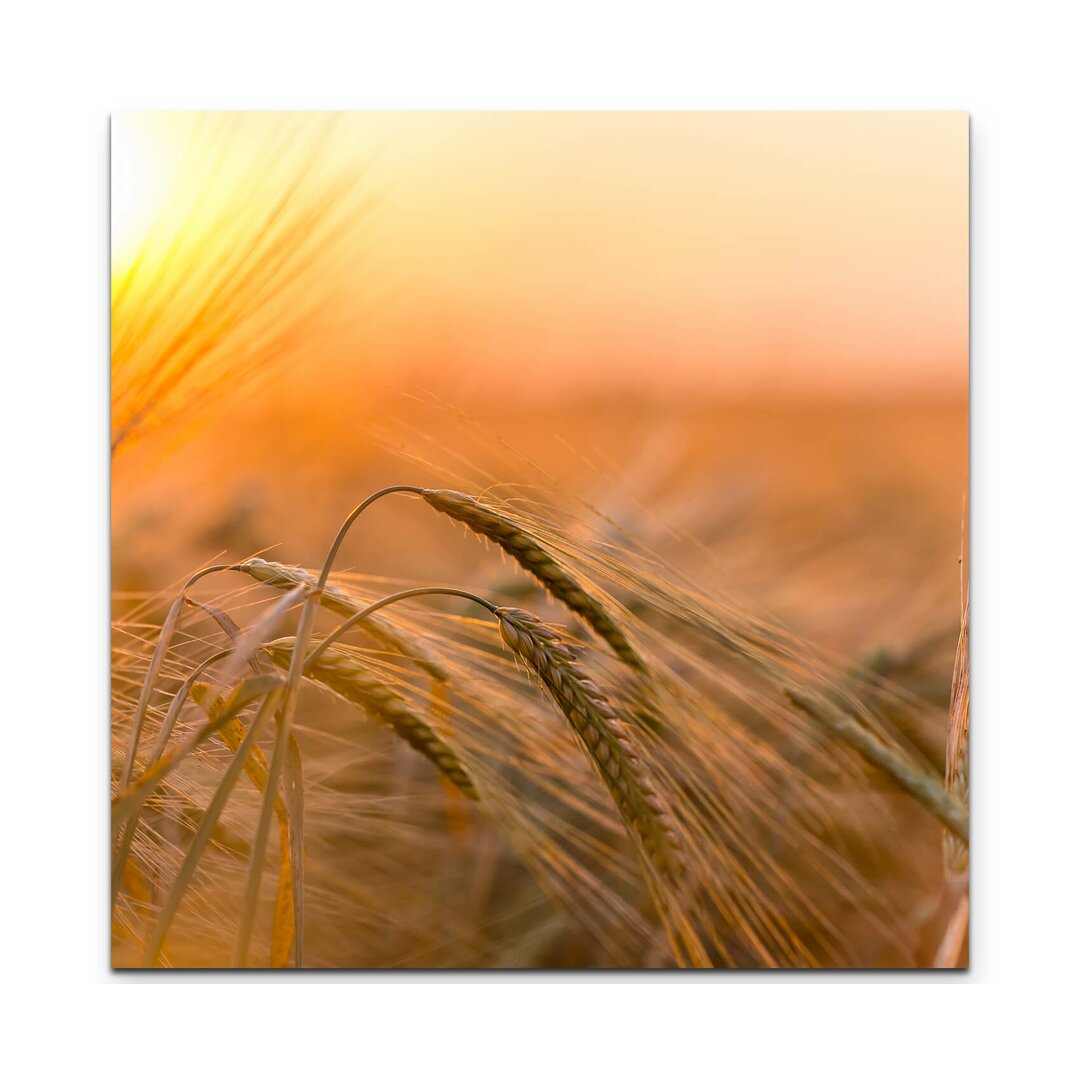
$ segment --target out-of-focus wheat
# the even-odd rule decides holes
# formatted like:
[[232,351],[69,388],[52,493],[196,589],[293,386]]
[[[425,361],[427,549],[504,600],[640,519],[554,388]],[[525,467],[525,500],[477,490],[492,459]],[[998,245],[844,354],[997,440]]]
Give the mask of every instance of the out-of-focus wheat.
[[789,687],[785,689],[786,695],[796,706],[837,735],[865,759],[894,780],[896,784],[919,801],[945,825],[960,840],[966,842],[968,834],[968,817],[965,807],[944,788],[936,778],[913,767],[884,745],[852,717],[846,715],[827,701]]
[[[371,203],[356,170],[334,174],[319,165],[335,120],[330,116],[314,121],[278,118],[269,137],[243,159],[241,172],[229,154],[229,137],[245,126],[253,132],[263,123],[258,116],[208,115],[199,117],[182,158],[182,181],[167,193],[163,212],[131,261],[112,269],[112,445],[114,453],[151,429],[161,428],[182,413],[189,419],[213,398],[250,388],[283,362],[294,364],[315,353],[340,331],[340,317],[326,288],[357,229],[365,222]],[[204,197],[213,188],[215,200]]]

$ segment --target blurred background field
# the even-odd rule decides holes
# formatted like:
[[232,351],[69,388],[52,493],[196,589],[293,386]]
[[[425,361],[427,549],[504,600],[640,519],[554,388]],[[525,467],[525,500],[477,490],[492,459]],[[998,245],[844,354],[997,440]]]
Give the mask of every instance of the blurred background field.
[[[941,633],[935,651],[951,665],[951,640],[958,629],[967,437],[966,405],[957,401],[783,404],[686,401],[682,404],[579,399],[562,408],[477,409],[467,421],[449,407],[387,392],[382,409],[347,422],[282,408],[247,425],[231,416],[227,434],[208,429],[145,472],[135,461],[128,481],[121,462],[115,472],[114,583],[118,589],[159,587],[201,563],[264,551],[310,566],[320,560],[337,521],[365,494],[392,483],[448,484],[447,473],[471,480],[470,490],[484,490],[494,475],[504,484],[558,484],[646,538],[699,583],[764,608],[801,634],[846,656],[861,657],[882,650],[899,662],[925,639]],[[383,506],[352,539],[342,567],[408,578],[421,566],[426,577],[484,583],[483,554],[464,537],[407,504]]]

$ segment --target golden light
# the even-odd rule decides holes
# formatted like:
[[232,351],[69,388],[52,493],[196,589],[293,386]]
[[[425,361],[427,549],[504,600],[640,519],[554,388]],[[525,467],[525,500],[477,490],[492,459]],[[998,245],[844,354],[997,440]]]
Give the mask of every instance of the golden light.
[[112,317],[113,445],[130,444],[133,433],[157,426],[213,395],[247,386],[285,359],[296,365],[314,351],[323,354],[340,335],[333,312],[342,308],[337,298],[340,251],[363,216],[364,189],[343,166],[330,167],[322,153],[332,118],[283,118],[270,114],[169,114],[122,114],[113,122]]
[[172,126],[152,116],[139,114],[119,114],[112,121],[112,167],[111,178],[112,196],[111,229],[113,269],[114,276],[120,275],[134,262],[160,216],[175,178],[181,154],[177,142],[169,137]]

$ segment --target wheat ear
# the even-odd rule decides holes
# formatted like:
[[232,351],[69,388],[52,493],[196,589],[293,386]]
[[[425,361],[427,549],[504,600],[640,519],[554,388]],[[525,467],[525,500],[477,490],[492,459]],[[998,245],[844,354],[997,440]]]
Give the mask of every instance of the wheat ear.
[[647,775],[625,727],[608,700],[577,664],[575,654],[553,629],[528,612],[510,607],[496,610],[503,641],[543,683],[570,724],[608,790],[629,832],[640,842],[651,865],[667,878],[678,879],[684,868],[681,845],[663,803]]
[[945,825],[952,833],[966,844],[968,840],[968,813],[966,807],[933,776],[912,767],[856,720],[822,699],[791,688],[785,688],[785,694],[795,706],[843,740],[868,762],[893,779],[897,785],[910,794]]
[[[331,647],[323,650],[305,665],[304,675],[330,690],[352,704],[360,707],[373,719],[389,728],[430,761],[457,787],[469,798],[477,799],[478,795],[472,780],[465,770],[455,752],[433,731],[424,718],[411,709],[407,701],[371,671],[352,650]],[[279,667],[287,671],[292,661],[295,639],[285,638],[264,646],[264,653]]]
[[612,649],[624,663],[638,671],[646,672],[646,665],[624,634],[600,603],[581,586],[532,535],[511,519],[483,505],[468,495],[456,491],[424,489],[421,493],[426,502],[436,510],[466,525],[471,531],[493,541],[513,558],[554,596],[585,621]]
[[[450,681],[449,671],[419,640],[396,627],[389,620],[370,614],[363,622],[363,627],[372,638],[387,648],[411,660],[435,679],[441,682]],[[259,582],[281,590],[287,590],[301,585],[314,590],[317,583],[316,576],[303,569],[252,557],[235,568]],[[353,597],[339,587],[326,584],[319,595],[320,604],[328,610],[350,618],[363,609],[366,603]]]

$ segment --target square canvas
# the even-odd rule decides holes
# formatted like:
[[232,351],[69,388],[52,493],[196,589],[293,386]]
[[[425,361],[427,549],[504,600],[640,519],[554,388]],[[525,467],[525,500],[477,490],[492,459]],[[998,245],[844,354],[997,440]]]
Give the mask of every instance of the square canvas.
[[111,128],[112,655],[111,936],[114,968],[962,968],[968,962],[967,627],[968,118],[960,113],[698,113],[117,113]]

